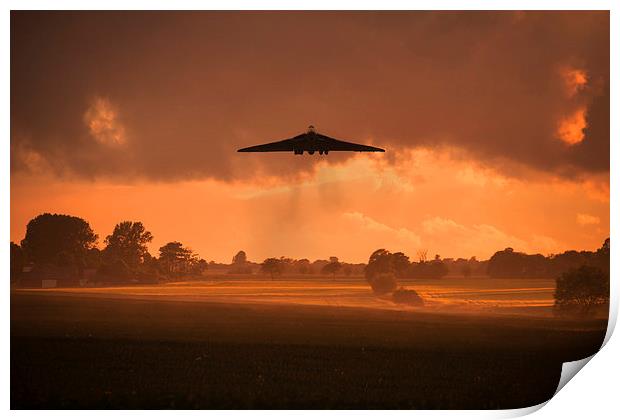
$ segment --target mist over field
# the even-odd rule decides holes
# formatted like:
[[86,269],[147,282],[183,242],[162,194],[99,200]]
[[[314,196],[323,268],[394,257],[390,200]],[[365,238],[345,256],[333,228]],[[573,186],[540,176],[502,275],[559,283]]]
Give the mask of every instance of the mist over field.
[[212,302],[246,304],[306,305],[363,308],[372,309],[433,312],[475,312],[482,315],[507,314],[518,315],[551,316],[554,303],[555,280],[551,279],[456,279],[401,281],[402,286],[414,288],[424,300],[424,307],[414,307],[393,302],[389,296],[375,296],[362,279],[339,278],[335,280],[327,279],[282,278],[277,280],[263,279],[237,279],[232,276],[228,279],[172,282],[164,285],[144,286],[139,285],[107,287],[36,289],[28,290],[34,294],[75,295],[91,297],[192,302]]

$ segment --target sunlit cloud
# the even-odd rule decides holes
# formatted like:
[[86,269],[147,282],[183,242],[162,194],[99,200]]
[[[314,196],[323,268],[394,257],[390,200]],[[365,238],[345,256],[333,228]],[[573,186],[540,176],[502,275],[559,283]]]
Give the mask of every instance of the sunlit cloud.
[[491,255],[496,251],[511,247],[519,251],[533,253],[550,253],[559,250],[563,245],[556,240],[548,236],[539,234],[529,235],[524,238],[512,235],[490,224],[480,224],[464,225],[450,219],[439,217],[433,217],[422,222],[423,239],[426,243],[433,246],[438,250],[442,249],[445,243],[453,242],[451,249],[457,256],[466,257],[475,255],[484,258]]
[[344,219],[354,223],[368,235],[379,235],[385,244],[385,247],[405,247],[409,249],[418,249],[421,245],[421,239],[417,234],[406,228],[395,228],[379,222],[359,212],[347,212],[342,215]]
[[575,145],[581,143],[584,139],[585,135],[584,131],[586,127],[586,107],[581,107],[570,115],[560,120],[557,131],[557,136],[560,140],[569,145]]
[[600,224],[600,218],[596,216],[588,214],[582,213],[578,213],[576,217],[577,222],[579,225],[586,226],[596,225]]
[[588,76],[585,70],[571,67],[563,67],[560,69],[560,73],[565,85],[566,93],[567,97],[572,97],[584,89],[588,81]]
[[84,115],[84,121],[88,128],[91,135],[98,143],[109,146],[116,146],[125,144],[127,140],[125,127],[119,121],[118,111],[107,98],[101,97],[96,97],[91,103]]

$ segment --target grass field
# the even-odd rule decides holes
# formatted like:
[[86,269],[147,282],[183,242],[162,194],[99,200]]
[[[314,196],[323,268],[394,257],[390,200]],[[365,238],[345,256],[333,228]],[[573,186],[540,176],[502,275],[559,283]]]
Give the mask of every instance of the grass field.
[[[229,284],[228,293],[245,295],[245,299],[233,299],[220,289],[220,298],[196,298],[196,294],[164,290],[173,286],[155,286],[148,290],[119,288],[42,291],[13,291],[11,298],[11,408],[468,408],[514,408],[539,404],[552,396],[557,386],[562,362],[586,357],[600,348],[605,332],[606,320],[576,321],[543,316],[474,311],[470,313],[432,310],[432,305],[421,311],[400,309],[387,301],[366,306],[355,288],[345,297],[339,292],[328,297],[325,304],[291,300],[289,293],[278,299],[283,290],[257,289],[250,293],[247,283],[241,291]],[[307,288],[309,295],[324,294]]]

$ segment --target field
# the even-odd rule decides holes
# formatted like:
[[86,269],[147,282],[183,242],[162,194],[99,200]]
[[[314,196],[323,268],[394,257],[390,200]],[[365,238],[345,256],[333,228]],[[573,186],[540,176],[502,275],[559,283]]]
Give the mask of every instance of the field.
[[450,280],[412,284],[428,302],[424,309],[401,306],[372,295],[360,280],[250,280],[245,279],[148,286],[39,290],[13,290],[11,298],[11,408],[472,408],[514,408],[539,404],[552,396],[557,386],[562,362],[586,357],[601,347],[607,320],[578,321],[553,317],[548,306],[554,290],[547,280]]

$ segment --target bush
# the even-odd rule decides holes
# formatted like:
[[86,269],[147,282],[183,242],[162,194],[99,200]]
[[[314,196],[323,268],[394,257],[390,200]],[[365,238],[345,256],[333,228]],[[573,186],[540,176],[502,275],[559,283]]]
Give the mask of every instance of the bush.
[[397,287],[397,282],[394,274],[390,273],[379,273],[372,276],[369,280],[370,286],[375,294],[386,294],[394,291]]
[[393,292],[393,301],[396,303],[409,305],[414,306],[420,306],[424,305],[424,301],[418,294],[415,290],[401,288]]
[[574,312],[583,315],[589,314],[594,308],[609,304],[609,273],[596,267],[584,265],[578,268],[570,270],[562,274],[556,279],[555,306],[556,311],[563,312]]

